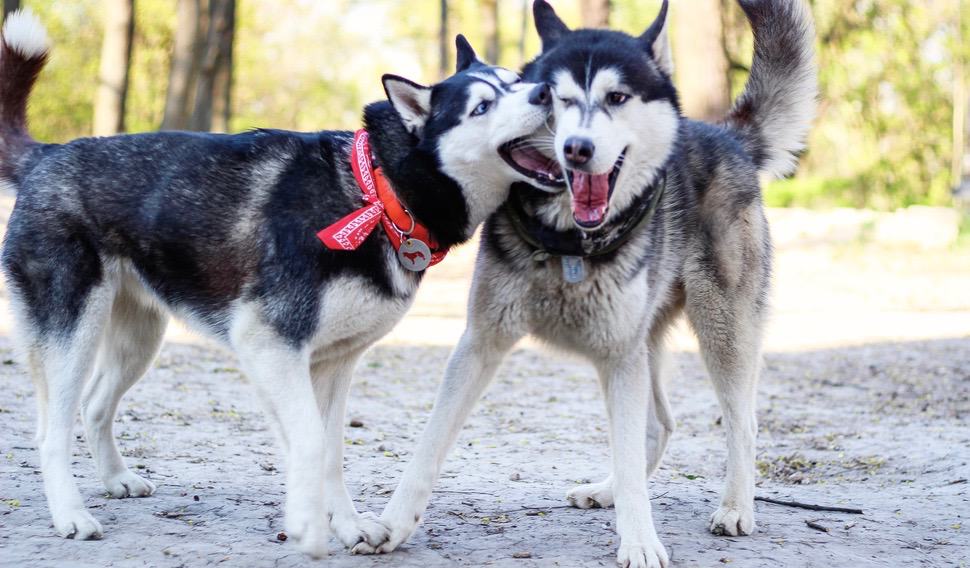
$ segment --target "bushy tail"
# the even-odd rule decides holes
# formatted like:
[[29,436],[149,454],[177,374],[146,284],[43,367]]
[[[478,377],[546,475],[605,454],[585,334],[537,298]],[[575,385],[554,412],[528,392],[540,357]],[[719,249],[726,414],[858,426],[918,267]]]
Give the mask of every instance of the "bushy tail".
[[11,178],[18,159],[29,146],[35,143],[28,133],[26,112],[28,97],[48,57],[48,43],[46,31],[36,16],[26,10],[20,10],[9,15],[4,23],[0,37],[0,177]]
[[738,0],[752,26],[754,37],[754,55],[750,76],[743,92],[736,101],[726,121],[727,125],[740,132],[744,144],[755,160],[760,172],[780,177],[790,174],[795,170],[799,153],[805,146],[806,137],[815,115],[818,87],[813,45],[815,34],[813,20],[806,0]]

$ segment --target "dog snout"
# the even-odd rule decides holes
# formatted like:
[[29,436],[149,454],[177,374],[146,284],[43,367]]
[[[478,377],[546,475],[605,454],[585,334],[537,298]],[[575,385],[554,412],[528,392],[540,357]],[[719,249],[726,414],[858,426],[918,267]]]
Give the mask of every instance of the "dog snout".
[[567,161],[574,166],[580,166],[585,164],[591,160],[594,154],[595,147],[591,139],[582,137],[572,136],[565,141],[563,150]]
[[551,103],[552,99],[550,87],[546,83],[542,83],[534,87],[530,93],[528,99],[530,104],[541,106],[547,106]]

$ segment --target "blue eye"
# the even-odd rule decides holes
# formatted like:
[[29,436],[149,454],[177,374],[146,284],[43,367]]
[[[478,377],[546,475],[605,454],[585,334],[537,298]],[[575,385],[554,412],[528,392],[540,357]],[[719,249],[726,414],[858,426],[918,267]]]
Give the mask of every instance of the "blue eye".
[[472,111],[471,116],[479,116],[484,114],[491,108],[492,101],[483,101]]

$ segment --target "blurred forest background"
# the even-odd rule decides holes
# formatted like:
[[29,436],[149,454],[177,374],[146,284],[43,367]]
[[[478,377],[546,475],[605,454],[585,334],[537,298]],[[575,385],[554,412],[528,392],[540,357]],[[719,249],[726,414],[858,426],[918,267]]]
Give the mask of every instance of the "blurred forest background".
[[[530,0],[4,0],[4,12],[27,6],[40,16],[52,35],[53,52],[30,108],[31,129],[37,139],[56,142],[93,134],[179,129],[233,132],[258,127],[310,130],[359,127],[361,106],[382,97],[380,74],[392,72],[430,83],[452,70],[454,33],[465,33],[483,58],[516,70],[540,48],[532,25]],[[810,0],[817,23],[821,94],[819,116],[799,172],[793,179],[771,183],[766,192],[769,205],[846,206],[892,209],[915,204],[950,205],[955,194],[970,197],[970,87],[970,4],[965,0]],[[671,26],[677,80],[688,116],[717,121],[744,84],[751,56],[751,33],[735,0],[672,0]],[[637,35],[654,19],[660,0],[552,0],[558,12],[573,27],[611,26]]]

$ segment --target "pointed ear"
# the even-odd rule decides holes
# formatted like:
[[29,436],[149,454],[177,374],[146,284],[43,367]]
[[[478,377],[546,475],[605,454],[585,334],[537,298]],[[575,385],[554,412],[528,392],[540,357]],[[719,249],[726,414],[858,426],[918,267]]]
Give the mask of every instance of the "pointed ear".
[[419,136],[421,130],[430,116],[431,108],[431,88],[420,85],[402,77],[394,75],[387,74],[382,77],[384,89],[391,104],[401,117],[406,127],[412,134]]
[[566,25],[558,16],[551,5],[545,0],[535,0],[533,7],[533,11],[536,29],[542,41],[542,51],[545,52],[553,48],[561,38],[570,32],[569,28]]
[[461,34],[457,34],[456,39],[457,56],[456,59],[456,73],[459,73],[467,69],[476,63],[480,63],[474,50],[466,38]]
[[645,32],[639,38],[648,53],[662,71],[671,78],[673,73],[673,64],[668,31],[668,0],[664,0],[660,12],[655,20]]

